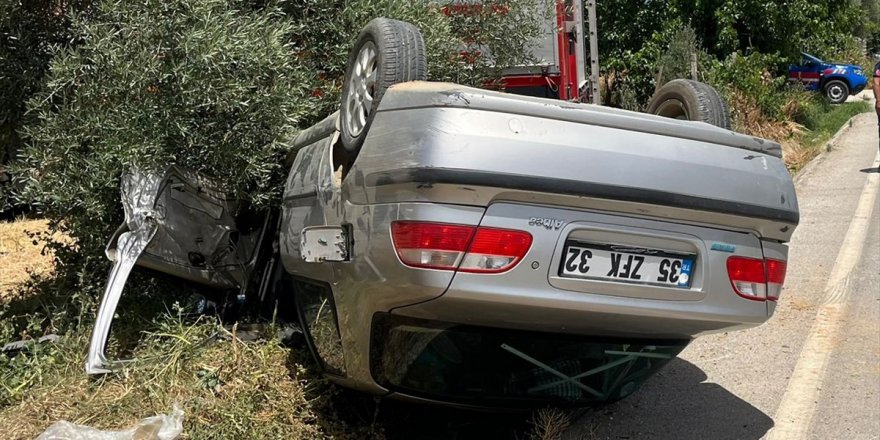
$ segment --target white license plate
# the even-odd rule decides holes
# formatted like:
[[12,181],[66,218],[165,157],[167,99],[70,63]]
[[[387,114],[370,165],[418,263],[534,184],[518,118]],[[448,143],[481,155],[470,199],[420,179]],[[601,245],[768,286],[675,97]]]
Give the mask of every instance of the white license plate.
[[584,278],[618,282],[646,284],[685,288],[690,287],[694,268],[694,256],[690,255],[619,245],[590,245],[579,243],[568,243],[564,252],[559,273],[561,277]]

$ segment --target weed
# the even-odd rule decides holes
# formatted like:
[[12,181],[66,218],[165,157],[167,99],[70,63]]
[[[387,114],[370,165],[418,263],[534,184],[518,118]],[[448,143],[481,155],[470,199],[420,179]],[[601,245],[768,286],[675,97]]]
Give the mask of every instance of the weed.
[[101,378],[86,377],[81,363],[88,339],[86,332],[68,334],[56,344],[42,345],[12,358],[0,355],[0,369],[3,385],[0,397],[0,432],[13,439],[33,438],[50,424],[61,419],[105,429],[123,429],[143,417],[165,412],[176,403],[185,411],[185,430],[188,438],[364,438],[359,431],[328,415],[327,384],[308,370],[299,355],[273,341],[254,343],[243,342],[212,319],[204,318],[190,324],[178,317],[166,315],[154,322],[156,330],[145,334],[141,343],[134,351],[135,361],[118,372]]
[[0,303],[12,297],[16,292],[16,287],[28,281],[34,276],[50,276],[54,271],[54,254],[41,242],[49,233],[47,229],[47,222],[43,220],[20,219],[12,222],[0,222],[0,278]]
[[802,111],[796,116],[796,120],[808,129],[803,138],[804,147],[810,148],[818,146],[825,142],[850,120],[854,116],[872,110],[867,101],[861,101],[851,102],[839,105],[831,105],[822,97],[816,96],[809,105],[804,107]]
[[548,408],[536,411],[531,422],[534,426],[534,430],[531,435],[532,440],[560,440],[570,426],[571,421],[566,413],[556,408]]

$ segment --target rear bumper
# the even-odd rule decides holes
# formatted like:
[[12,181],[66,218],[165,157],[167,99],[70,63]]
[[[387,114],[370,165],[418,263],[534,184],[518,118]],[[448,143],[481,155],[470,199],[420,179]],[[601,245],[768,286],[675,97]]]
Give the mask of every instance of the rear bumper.
[[678,339],[695,337],[716,332],[745,329],[761,325],[768,319],[765,303],[745,304],[737,311],[699,302],[669,301],[627,298],[570,292],[533,291],[528,288],[500,292],[496,289],[488,287],[482,290],[449,290],[442,297],[430,302],[394,310],[397,315],[424,319],[445,320],[483,326],[501,325],[505,328],[536,331],[549,331],[577,335],[641,339],[653,337]]
[[[710,251],[711,243],[730,243],[739,255],[762,258],[761,242],[753,234],[590,212],[517,204],[494,203],[486,210],[439,204],[400,203],[368,206],[353,231],[355,247],[351,262],[334,263],[332,293],[337,310],[339,333],[344,354],[344,385],[376,394],[413,394],[390,386],[375,374],[373,350],[384,341],[373,329],[376,315],[505,331],[563,335],[583,342],[602,337],[632,343],[645,340],[686,341],[706,333],[752,327],[765,323],[772,311],[766,303],[743,299],[733,292],[725,272],[717,273],[729,254]],[[535,242],[521,263],[509,272],[496,275],[473,274],[410,268],[398,261],[390,236],[390,223],[396,220],[460,223],[530,231]],[[557,277],[563,245],[568,236],[588,237],[592,234],[615,242],[630,236],[656,244],[657,248],[685,247],[698,256],[692,287],[688,289],[661,288],[564,279]],[[559,230],[541,225],[529,226],[529,218],[565,219]],[[414,393],[415,398],[445,399]]]

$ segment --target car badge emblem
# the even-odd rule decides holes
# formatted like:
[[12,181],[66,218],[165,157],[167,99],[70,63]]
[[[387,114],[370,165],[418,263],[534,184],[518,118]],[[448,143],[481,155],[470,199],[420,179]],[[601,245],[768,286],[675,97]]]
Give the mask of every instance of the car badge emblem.
[[736,246],[734,245],[723,243],[713,243],[710,250],[730,253],[734,253],[736,249]]
[[536,226],[543,227],[548,230],[559,230],[567,223],[563,220],[550,218],[541,218],[533,217],[529,219],[529,226]]

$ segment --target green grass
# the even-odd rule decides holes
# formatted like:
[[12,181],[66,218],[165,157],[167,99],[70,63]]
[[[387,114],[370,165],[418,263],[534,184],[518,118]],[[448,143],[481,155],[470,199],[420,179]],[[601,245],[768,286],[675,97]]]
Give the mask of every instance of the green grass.
[[801,143],[805,148],[817,148],[826,142],[846,124],[852,117],[872,110],[868,101],[861,101],[846,103],[839,105],[831,105],[824,99],[819,97],[810,101],[804,108],[801,114],[797,116],[796,121],[804,126],[808,130],[804,133]]
[[0,354],[0,377],[3,385],[0,391],[0,429],[6,439],[32,439],[55,421],[66,420],[103,429],[125,429],[145,417],[169,412],[176,403],[185,413],[184,425],[185,439],[283,438],[296,439],[331,438],[382,438],[381,430],[368,424],[351,425],[338,416],[332,402],[335,390],[305,366],[299,352],[282,346],[271,337],[259,342],[242,342],[211,318],[188,323],[167,315],[154,322],[157,327],[143,334],[142,341],[134,351],[136,362],[115,374],[100,378],[86,377],[83,368],[84,355],[88,341],[88,330],[66,334],[57,344],[45,344],[10,359]]
[[[68,333],[55,344],[43,344],[15,357],[0,356],[0,431],[4,440],[33,439],[53,423],[62,420],[106,430],[122,430],[132,426],[140,419],[158,414],[168,414],[175,405],[184,410],[183,439],[328,439],[443,438],[486,432],[483,438],[546,440],[558,440],[571,423],[568,413],[551,408],[533,413],[491,414],[381,400],[331,385],[316,372],[304,349],[284,347],[272,335],[271,326],[262,341],[244,342],[212,318],[203,317],[193,322],[166,314],[153,320],[132,353],[134,362],[115,373],[102,377],[88,377],[82,368],[89,335],[87,329]],[[590,439],[592,434],[586,433],[575,438]]]

